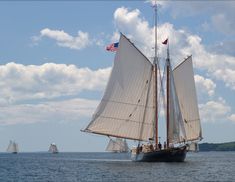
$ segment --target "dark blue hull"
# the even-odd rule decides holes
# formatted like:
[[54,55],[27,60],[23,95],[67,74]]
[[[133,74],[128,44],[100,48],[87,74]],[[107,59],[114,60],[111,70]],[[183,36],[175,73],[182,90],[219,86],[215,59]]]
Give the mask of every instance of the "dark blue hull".
[[148,152],[146,153],[132,154],[131,158],[132,158],[133,161],[146,162],[184,162],[184,159],[185,161],[187,151],[186,146],[182,146],[184,147],[173,148],[161,150]]

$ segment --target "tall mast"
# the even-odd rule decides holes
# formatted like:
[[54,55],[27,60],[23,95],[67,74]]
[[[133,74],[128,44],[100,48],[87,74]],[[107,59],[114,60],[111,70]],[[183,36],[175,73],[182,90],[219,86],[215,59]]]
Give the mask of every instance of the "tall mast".
[[155,84],[154,95],[155,111],[155,142],[157,148],[158,144],[157,146],[158,142],[158,79],[157,74],[158,70],[157,63],[158,60],[157,55],[157,4],[155,0],[154,10],[155,12],[154,20],[155,18],[155,48],[154,65],[154,74]]
[[167,75],[166,84],[167,100],[167,106],[166,110],[167,108],[166,123],[167,121],[166,126],[167,124],[166,128],[167,132],[166,130],[167,140],[166,139],[167,143],[167,148],[169,148],[169,130],[170,114],[170,98],[169,96],[170,92],[169,94],[170,90],[170,63],[169,48],[169,41],[168,39],[167,46],[168,46],[167,49],[167,57],[166,61],[167,67]]

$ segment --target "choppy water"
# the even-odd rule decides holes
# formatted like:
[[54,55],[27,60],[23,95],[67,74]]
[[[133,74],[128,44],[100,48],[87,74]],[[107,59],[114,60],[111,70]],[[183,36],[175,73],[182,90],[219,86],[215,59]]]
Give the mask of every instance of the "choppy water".
[[39,153],[20,153],[16,155],[3,153],[0,154],[0,182],[11,181],[34,182],[32,181],[58,182],[62,181],[67,182],[86,181],[93,182],[142,182],[165,181],[235,181],[235,152],[202,152],[198,153],[188,153],[185,163],[151,163],[133,162],[129,160],[129,154],[96,153],[61,153],[57,154]]

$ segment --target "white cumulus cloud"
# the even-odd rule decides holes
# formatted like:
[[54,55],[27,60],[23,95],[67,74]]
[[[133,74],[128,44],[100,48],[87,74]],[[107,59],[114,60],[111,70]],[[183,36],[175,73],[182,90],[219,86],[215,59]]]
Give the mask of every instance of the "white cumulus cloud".
[[199,75],[195,75],[194,77],[197,90],[198,91],[204,93],[206,92],[209,96],[213,96],[215,92],[216,85],[211,79],[205,78],[204,77]]
[[219,80],[223,80],[226,84],[226,86],[232,88],[234,91],[235,89],[235,69],[226,68],[224,69],[218,69],[213,73],[214,77],[218,79]]
[[112,68],[107,68],[95,70],[92,70],[88,68],[79,68],[74,65],[48,63],[41,65],[24,65],[11,62],[5,65],[0,65],[0,107],[1,111],[0,124],[3,125],[43,122],[58,121],[58,122],[69,121],[78,121],[82,119],[91,117],[92,114],[98,103],[96,100],[83,99],[78,96],[82,91],[103,91],[108,79],[111,69]]
[[234,12],[235,2],[233,1],[179,1],[162,1],[165,3],[161,3],[161,5],[164,9],[168,9],[168,10],[173,18],[177,18],[179,19],[183,17],[187,17],[191,16],[191,17],[201,14],[199,15],[203,16],[208,19],[206,23],[203,25],[207,27],[205,28],[210,31],[214,31],[216,30],[222,33],[227,34],[234,34],[234,30],[235,26],[234,24],[235,16]]
[[78,122],[84,118],[90,118],[99,101],[93,100],[82,99],[76,98],[78,99],[71,99],[60,101],[55,101],[45,102],[34,104],[22,104],[10,105],[6,107],[0,107],[1,109],[0,125],[24,124],[55,121],[58,122]]
[[233,114],[229,116],[228,119],[234,122],[235,122],[235,114]]
[[[77,35],[76,36],[72,36],[62,30],[52,30],[48,28],[47,28],[40,30],[40,38],[45,37],[55,40],[57,44],[58,45],[62,47],[67,47],[73,49],[81,50],[81,49],[85,48],[90,45],[90,41],[91,42],[89,38],[89,34],[86,32],[78,31]],[[38,39],[34,37],[33,39],[37,41]]]
[[204,122],[212,122],[225,121],[229,114],[231,110],[230,106],[228,106],[226,102],[221,98],[220,98],[216,101],[212,101],[214,100],[209,101],[204,104],[199,104],[200,116],[201,120]]
[[24,100],[31,99],[43,99],[54,98],[62,96],[75,95],[85,90],[91,90],[98,91],[103,90],[105,86],[109,76],[111,68],[100,69],[96,70],[92,70],[88,68],[79,68],[74,65],[58,64],[52,63],[48,63],[41,65],[27,65],[17,64],[12,62],[5,65],[0,65],[0,104],[9,104]]

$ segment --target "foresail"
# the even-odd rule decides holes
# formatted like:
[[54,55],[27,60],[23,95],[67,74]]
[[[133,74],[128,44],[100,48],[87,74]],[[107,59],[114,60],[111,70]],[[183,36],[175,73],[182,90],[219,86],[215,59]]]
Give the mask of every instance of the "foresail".
[[186,136],[186,140],[196,140],[201,139],[201,127],[199,114],[198,107],[196,92],[192,62],[192,57],[190,56],[183,62],[173,70],[176,90],[180,105],[181,113],[182,111],[183,120]]
[[144,140],[146,141],[153,137],[153,119],[154,115],[153,100],[153,96],[152,65],[146,57],[123,35],[121,35],[118,50],[115,57],[113,69],[103,97],[95,113],[94,114],[91,122],[85,130],[85,131],[104,135],[137,140]]
[[169,101],[169,108],[170,118],[168,131],[169,133],[169,143],[178,143],[183,141],[186,139],[185,132],[181,110],[179,104],[179,102],[176,91],[174,78],[172,69],[170,64],[170,82]]

